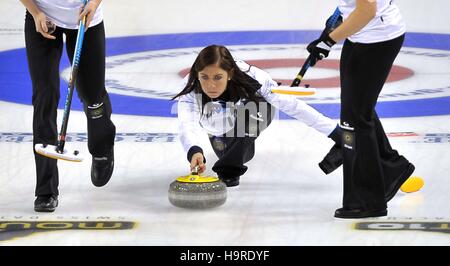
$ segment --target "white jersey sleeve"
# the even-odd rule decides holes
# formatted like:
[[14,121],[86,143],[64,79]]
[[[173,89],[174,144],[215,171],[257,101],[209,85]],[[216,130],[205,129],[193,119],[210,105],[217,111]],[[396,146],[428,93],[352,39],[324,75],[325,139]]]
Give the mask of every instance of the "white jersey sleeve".
[[[200,146],[200,141],[199,141],[201,134],[205,134],[199,122],[200,120],[200,109],[199,105],[196,101],[194,92],[184,95],[180,96],[178,102],[178,110],[179,132],[179,138],[181,142],[185,152],[187,153],[191,147],[196,146]],[[187,76],[183,81],[183,89],[187,82]]]
[[237,63],[241,70],[247,73],[251,77],[258,81],[262,85],[258,92],[264,99],[278,109],[290,116],[304,123],[308,126],[327,136],[336,128],[337,123],[317,111],[303,101],[294,96],[277,94],[271,91],[279,85],[272,79],[268,73],[254,66],[253,67],[242,61],[237,62]]

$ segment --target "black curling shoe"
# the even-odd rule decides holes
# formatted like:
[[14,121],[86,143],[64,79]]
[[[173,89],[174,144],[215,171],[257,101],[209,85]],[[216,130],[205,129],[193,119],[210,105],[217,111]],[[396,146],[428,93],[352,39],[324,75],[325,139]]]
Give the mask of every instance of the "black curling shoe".
[[105,156],[101,157],[92,157],[91,174],[91,180],[94,186],[99,187],[106,185],[109,181],[112,175],[114,167],[114,149],[112,148],[109,154]]
[[239,185],[240,177],[231,177],[233,178],[225,177],[219,177],[219,179],[223,181],[227,187],[232,187],[237,186]]
[[334,217],[338,218],[349,219],[361,218],[376,217],[386,216],[387,214],[387,209],[376,210],[372,210],[352,209],[340,208],[335,211],[335,213]]
[[37,197],[34,203],[34,211],[39,212],[51,212],[55,211],[55,210],[58,205],[58,196],[54,195],[45,195],[41,196],[37,196]]

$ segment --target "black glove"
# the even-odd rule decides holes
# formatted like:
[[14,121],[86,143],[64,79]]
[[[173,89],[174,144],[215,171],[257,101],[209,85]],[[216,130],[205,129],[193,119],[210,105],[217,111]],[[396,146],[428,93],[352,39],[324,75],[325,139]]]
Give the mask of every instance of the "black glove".
[[307,49],[311,56],[310,66],[314,66],[315,65],[317,61],[321,60],[324,58],[328,57],[330,51],[332,46],[337,43],[332,39],[328,35],[325,31],[321,34],[320,38],[310,43],[307,47]]

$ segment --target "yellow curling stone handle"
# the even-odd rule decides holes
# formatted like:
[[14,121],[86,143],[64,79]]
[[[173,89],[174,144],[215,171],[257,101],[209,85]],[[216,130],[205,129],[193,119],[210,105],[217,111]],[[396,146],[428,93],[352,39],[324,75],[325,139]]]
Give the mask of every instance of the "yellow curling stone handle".
[[190,175],[178,177],[176,180],[179,182],[190,183],[206,183],[217,182],[219,179],[217,177],[209,176],[201,176],[194,174],[192,174]]

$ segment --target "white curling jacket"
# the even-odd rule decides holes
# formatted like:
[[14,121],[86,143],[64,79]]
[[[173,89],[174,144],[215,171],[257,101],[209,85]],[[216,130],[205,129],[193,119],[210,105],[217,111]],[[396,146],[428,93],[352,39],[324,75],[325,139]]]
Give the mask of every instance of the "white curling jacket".
[[[236,61],[239,68],[248,75],[257,81],[262,85],[258,92],[267,102],[288,115],[297,119],[327,136],[335,129],[337,123],[317,111],[308,105],[303,101],[294,96],[271,93],[273,89],[279,85],[270,77],[268,73],[254,66],[252,66],[243,61]],[[198,136],[206,132],[217,136],[217,132],[210,132],[199,122],[202,118],[200,109],[201,107],[198,103],[195,93],[192,92],[188,94],[180,96],[178,102],[179,137],[185,151],[188,152],[191,147],[196,146],[201,147]],[[187,85],[188,76],[183,81],[182,89]],[[222,131],[220,134],[226,133]]]
[[[394,39],[404,34],[406,30],[401,14],[398,7],[393,0],[377,0],[377,11],[375,17],[362,29],[348,38],[350,41],[360,43],[373,43],[386,41]],[[344,21],[356,7],[356,0],[339,0],[339,10],[341,11]]]
[[[69,29],[78,29],[78,23],[79,11],[83,5],[83,0],[34,0],[37,6],[44,12],[47,17],[59,27]],[[98,7],[90,24],[89,27],[95,26],[101,23],[103,21],[102,2]]]

